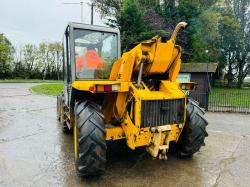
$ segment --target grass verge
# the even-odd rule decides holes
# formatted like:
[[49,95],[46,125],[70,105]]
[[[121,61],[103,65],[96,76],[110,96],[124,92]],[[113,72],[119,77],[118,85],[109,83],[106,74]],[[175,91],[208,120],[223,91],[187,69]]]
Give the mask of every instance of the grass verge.
[[63,84],[42,84],[44,85],[40,85],[31,87],[31,90],[36,93],[41,94],[55,96],[60,95],[61,92],[63,88]]
[[0,79],[0,83],[60,83],[63,81],[61,80],[48,80],[32,79],[3,79],[5,80]]

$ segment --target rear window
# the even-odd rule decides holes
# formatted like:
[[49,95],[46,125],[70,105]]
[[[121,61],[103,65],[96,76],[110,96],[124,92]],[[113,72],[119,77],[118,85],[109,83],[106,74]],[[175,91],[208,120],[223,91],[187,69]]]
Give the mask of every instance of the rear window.
[[117,60],[118,56],[118,41],[117,34],[104,32],[86,30],[76,29],[75,28],[74,33],[75,58],[76,79],[108,79],[110,74],[113,63]]

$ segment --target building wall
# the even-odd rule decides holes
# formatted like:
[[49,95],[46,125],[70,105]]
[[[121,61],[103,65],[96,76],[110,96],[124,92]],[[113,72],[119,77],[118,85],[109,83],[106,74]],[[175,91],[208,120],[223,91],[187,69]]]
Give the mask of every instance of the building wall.
[[196,83],[198,84],[196,92],[206,92],[208,91],[208,87],[207,74],[205,73],[191,73],[191,81]]
[[190,92],[190,96],[194,99],[197,100],[202,108],[208,109],[208,97],[209,91],[208,93],[209,87],[208,82],[207,73],[203,73],[200,72],[196,73],[191,73],[191,82],[194,82],[198,84],[197,89],[193,91]]

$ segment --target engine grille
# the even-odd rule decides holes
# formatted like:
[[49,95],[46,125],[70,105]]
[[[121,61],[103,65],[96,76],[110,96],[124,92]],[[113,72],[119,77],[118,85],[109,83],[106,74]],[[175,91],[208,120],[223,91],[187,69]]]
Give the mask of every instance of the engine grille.
[[146,127],[163,125],[168,124],[179,123],[183,123],[184,121],[184,113],[185,99],[176,99],[172,100],[142,100],[141,106],[142,110],[141,117],[141,127]]

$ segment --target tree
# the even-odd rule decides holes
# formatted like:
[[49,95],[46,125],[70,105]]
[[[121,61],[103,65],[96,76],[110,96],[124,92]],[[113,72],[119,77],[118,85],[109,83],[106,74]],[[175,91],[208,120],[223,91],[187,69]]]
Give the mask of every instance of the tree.
[[143,18],[144,14],[144,9],[142,9],[139,3],[139,1],[135,0],[103,0],[105,1],[97,0],[93,0],[94,5],[97,7],[101,14],[103,16],[107,18],[107,25],[111,26],[112,27],[118,27],[120,30],[121,34],[121,38],[122,50],[126,50],[130,49],[137,40],[138,36],[143,32],[144,32],[146,28],[145,25]]
[[124,0],[92,0],[93,3],[96,8],[97,6],[97,8],[100,12],[103,17],[116,17],[116,16],[118,13],[121,7],[121,5],[123,1]]
[[133,0],[124,0],[123,4],[122,5],[121,10],[117,15],[116,20],[116,24],[119,28],[121,33],[121,37],[122,49],[128,50],[137,40],[138,35],[143,32],[145,31],[145,24],[143,18],[143,12],[140,8],[138,2]]
[[228,73],[224,76],[228,81],[228,87],[232,87],[232,83],[234,79],[237,72],[236,69],[237,65],[236,60],[236,53],[238,42],[240,39],[239,32],[240,26],[238,20],[236,20],[232,14],[228,13],[226,14],[224,13],[220,19],[218,28],[220,35],[220,47],[222,54],[222,61],[225,62],[224,67],[226,68],[227,72]]
[[93,0],[94,3],[98,10],[100,11],[101,15],[107,18],[107,25],[113,27],[117,27],[121,30],[121,35],[122,51],[131,49],[136,43],[146,39],[149,39],[156,35],[165,36],[169,33],[163,30],[168,26],[163,19],[154,11],[155,7],[159,6],[160,2],[159,0],[99,0]]
[[196,62],[207,62],[205,63],[214,62],[218,62],[219,60],[220,55],[219,44],[219,39],[220,35],[218,31],[218,23],[221,15],[217,12],[211,8],[208,9],[203,11],[202,11],[197,18],[193,18],[190,20],[190,24],[191,24],[187,31],[188,33],[188,39],[190,50],[191,55],[189,56],[191,57],[189,61]]
[[61,77],[60,75],[62,72],[62,54],[63,48],[61,44],[62,43],[56,42],[55,42],[53,46],[53,49],[55,50],[53,50],[56,54],[56,67],[57,79],[58,81]]
[[0,79],[9,78],[10,78],[11,74],[11,64],[13,60],[14,49],[10,41],[2,34],[0,34]]
[[238,73],[237,80],[237,87],[240,88],[242,87],[244,78],[246,77],[250,70],[250,56],[249,58],[250,50],[250,25],[249,21],[250,13],[249,6],[250,8],[250,0],[229,0],[227,1],[232,7],[233,13],[236,18],[239,22],[240,26],[239,33],[240,34],[236,52],[236,56]]
[[58,42],[54,42],[56,43],[52,43],[48,44],[48,53],[49,51],[48,57],[47,72],[49,72],[49,77],[46,78],[53,78],[53,79],[57,78],[59,81],[60,77],[60,73],[62,70],[62,62],[61,64],[62,58],[59,57],[62,56],[62,47],[60,43]]
[[[103,17],[107,17],[110,18],[113,17],[114,19],[119,12],[125,1],[126,0],[92,0],[92,2],[94,5],[99,11]],[[159,5],[160,5],[160,0],[135,0],[140,6],[141,9],[151,9]]]
[[[216,0],[181,0],[177,1],[167,0],[163,0],[159,7],[157,9],[159,14],[165,19],[168,24],[172,25],[172,31],[178,22],[183,21],[187,22],[190,26],[185,31],[178,35],[177,42],[183,46],[184,50],[183,58],[182,58],[184,62],[207,62],[212,60],[216,61],[219,53],[216,49],[217,39],[219,35],[217,30],[217,26],[219,15],[214,9],[215,4]],[[209,49],[207,53],[205,52]]]
[[37,72],[33,72],[33,71],[35,64],[37,56],[37,49],[35,45],[30,44],[26,44],[23,48],[23,61],[25,62],[24,66],[25,70],[25,76],[26,74],[25,78],[33,78],[35,73]]

